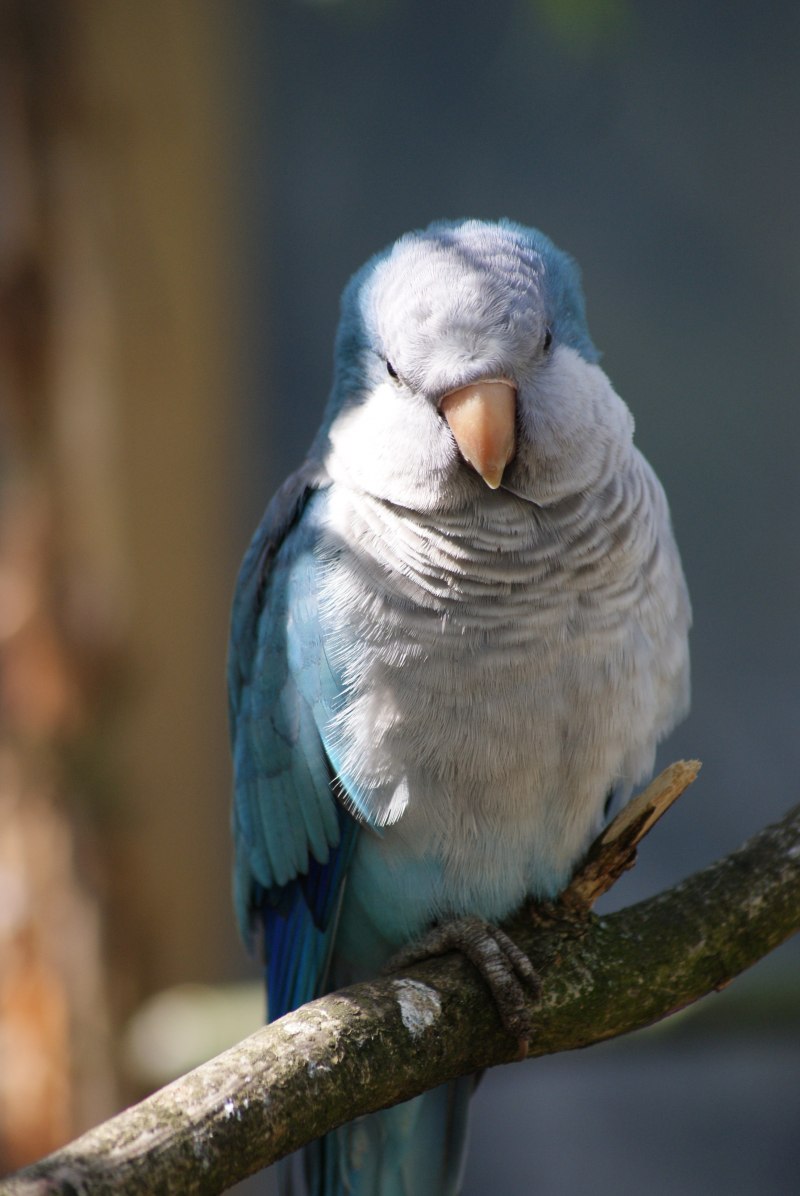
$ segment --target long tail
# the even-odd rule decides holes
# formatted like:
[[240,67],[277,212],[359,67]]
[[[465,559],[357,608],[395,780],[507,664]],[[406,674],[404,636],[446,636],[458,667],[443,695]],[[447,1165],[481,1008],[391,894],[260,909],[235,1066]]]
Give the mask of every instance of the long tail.
[[[349,1123],[308,1146],[304,1153],[308,1196],[457,1196],[461,1183],[466,1142],[469,1101],[475,1086],[475,1077],[464,1077],[404,1103]],[[288,1196],[293,1190],[287,1171],[282,1174],[280,1182],[282,1196]]]

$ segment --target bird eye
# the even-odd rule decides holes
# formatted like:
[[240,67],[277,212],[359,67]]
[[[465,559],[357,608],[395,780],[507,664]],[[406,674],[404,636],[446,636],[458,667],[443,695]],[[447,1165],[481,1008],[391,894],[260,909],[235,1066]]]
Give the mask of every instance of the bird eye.
[[543,351],[548,352],[552,346],[553,338],[553,333],[549,326],[546,327],[543,342]]
[[398,378],[398,374],[392,363],[387,359],[386,363],[387,371],[389,375],[392,379],[397,380]]

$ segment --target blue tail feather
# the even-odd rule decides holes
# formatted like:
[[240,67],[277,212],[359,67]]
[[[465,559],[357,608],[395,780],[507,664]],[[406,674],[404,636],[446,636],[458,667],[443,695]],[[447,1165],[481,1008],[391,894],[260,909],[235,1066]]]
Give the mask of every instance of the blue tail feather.
[[470,1076],[446,1084],[409,1101],[349,1123],[305,1148],[306,1179],[309,1196],[458,1196],[466,1141],[469,1101],[475,1086],[475,1078]]

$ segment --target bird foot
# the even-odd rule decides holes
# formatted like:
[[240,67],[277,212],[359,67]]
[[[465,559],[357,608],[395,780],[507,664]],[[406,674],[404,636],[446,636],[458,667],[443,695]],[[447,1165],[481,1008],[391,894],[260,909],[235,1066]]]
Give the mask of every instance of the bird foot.
[[533,1031],[533,1025],[528,1006],[530,998],[538,999],[541,992],[541,982],[530,960],[504,931],[478,917],[464,917],[435,926],[428,932],[393,955],[383,971],[396,971],[428,958],[459,950],[474,964],[489,987],[504,1027],[518,1041],[521,1059],[525,1057]]

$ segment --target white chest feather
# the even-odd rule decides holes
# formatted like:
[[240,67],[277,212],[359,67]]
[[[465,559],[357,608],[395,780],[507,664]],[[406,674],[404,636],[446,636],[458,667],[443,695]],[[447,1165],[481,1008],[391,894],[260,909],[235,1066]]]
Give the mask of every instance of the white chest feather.
[[610,787],[629,787],[651,767],[656,743],[683,711],[686,700],[686,600],[660,488],[642,459],[635,455],[630,471],[591,503],[580,497],[545,510],[501,492],[489,493],[462,514],[423,518],[340,487],[333,488],[324,538],[327,565],[320,595],[327,649],[344,679],[347,697],[333,732],[343,772],[357,789],[372,824],[387,828],[374,841],[375,866],[391,871],[423,858],[436,863],[439,904],[451,911],[469,907],[477,883],[485,909],[487,889],[495,891],[500,914],[529,892],[556,891],[597,825]]

